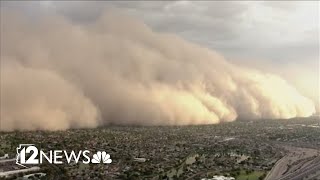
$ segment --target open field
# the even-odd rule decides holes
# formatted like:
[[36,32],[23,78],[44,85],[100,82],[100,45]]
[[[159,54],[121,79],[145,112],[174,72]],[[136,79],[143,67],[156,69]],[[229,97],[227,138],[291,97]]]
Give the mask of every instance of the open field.
[[260,177],[263,177],[264,173],[264,172],[259,171],[255,171],[251,173],[247,174],[243,171],[242,172],[238,177],[237,175],[237,180],[259,180]]

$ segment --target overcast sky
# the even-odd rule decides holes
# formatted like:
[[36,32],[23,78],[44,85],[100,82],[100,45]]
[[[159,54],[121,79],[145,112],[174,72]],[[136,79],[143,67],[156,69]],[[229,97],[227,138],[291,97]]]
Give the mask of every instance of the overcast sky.
[[[263,70],[273,71],[286,77],[291,82],[290,76],[296,76],[294,82],[299,87],[313,96],[319,95],[319,5],[317,1],[309,2],[285,2],[273,1],[269,2],[255,1],[251,2],[235,1],[167,1],[163,2],[145,1],[119,1],[78,2],[74,1],[70,2],[64,1],[57,2],[51,1],[21,2],[23,1],[11,2],[5,2],[1,1],[1,8],[13,10],[17,10],[33,18],[37,18],[43,14],[55,13],[66,17],[75,23],[87,23],[94,20],[103,12],[112,9],[136,17],[152,27],[154,31],[167,32],[176,34],[186,39],[217,51],[221,53],[231,61],[241,64],[256,66]],[[301,76],[300,80],[296,79]]]

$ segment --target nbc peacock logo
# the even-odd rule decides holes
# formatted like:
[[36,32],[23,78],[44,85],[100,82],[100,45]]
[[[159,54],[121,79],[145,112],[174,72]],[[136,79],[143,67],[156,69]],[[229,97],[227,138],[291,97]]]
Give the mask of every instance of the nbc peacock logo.
[[109,153],[108,155],[105,151],[100,152],[102,151],[98,151],[95,155],[94,153],[92,160],[91,158],[91,162],[96,164],[101,163],[110,164],[112,162],[112,158],[111,160]]

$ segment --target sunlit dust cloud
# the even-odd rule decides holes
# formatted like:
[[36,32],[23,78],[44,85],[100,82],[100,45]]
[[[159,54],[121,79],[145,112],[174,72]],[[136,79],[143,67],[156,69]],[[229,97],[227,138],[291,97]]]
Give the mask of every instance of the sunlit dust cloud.
[[122,16],[110,14],[105,14],[94,23],[80,25],[72,23],[61,17],[44,17],[35,22],[19,16],[2,12],[1,19],[1,130],[7,131],[14,130],[63,130],[71,128],[91,128],[103,125],[113,124],[124,125],[171,125],[210,124],[233,121],[237,118],[290,118],[299,116],[303,117],[312,115],[315,111],[314,103],[303,96],[293,87],[280,77],[270,74],[264,74],[252,69],[236,66],[225,60],[223,56],[214,51],[186,41],[174,35],[155,32],[144,24],[136,20]]

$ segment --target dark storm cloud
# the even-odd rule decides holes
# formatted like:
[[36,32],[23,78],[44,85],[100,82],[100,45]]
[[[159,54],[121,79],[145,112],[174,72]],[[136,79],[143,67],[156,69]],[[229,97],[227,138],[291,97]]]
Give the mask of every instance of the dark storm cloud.
[[[59,1],[31,2],[2,2],[2,6],[14,8],[31,14],[52,13],[63,15],[77,23],[93,22],[103,12],[117,9],[125,13],[142,19],[156,31],[175,33],[187,39],[213,48],[224,49],[246,49],[251,50],[256,48],[277,49],[287,45],[310,43],[318,44],[316,23],[318,23],[317,14],[319,10],[318,7],[313,7],[316,3],[292,2],[255,2],[223,1],[117,1]],[[313,8],[308,12],[303,7],[307,5]],[[298,38],[295,42],[288,41],[288,39]],[[311,34],[303,30],[311,32],[312,38],[307,38]],[[301,27],[300,23],[308,23]],[[310,24],[314,24],[311,28]]]
[[[22,9],[30,14],[43,13],[43,6],[46,6],[46,13],[51,12],[65,16],[75,22],[82,23],[93,21],[106,10],[120,9],[124,12],[140,18],[143,18],[146,23],[151,26],[157,31],[170,32],[174,32],[179,34],[186,38],[202,43],[207,43],[208,41],[230,39],[239,36],[235,27],[238,22],[241,15],[248,7],[238,2],[198,2],[176,1],[166,1],[162,2],[142,1],[135,2],[131,1],[102,1],[92,2],[60,1],[58,2],[48,2],[47,4],[38,2],[5,2],[4,6],[12,8],[16,8],[20,11]],[[206,41],[202,42],[204,38]]]

